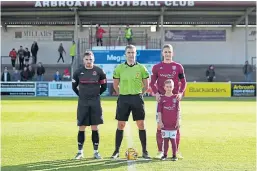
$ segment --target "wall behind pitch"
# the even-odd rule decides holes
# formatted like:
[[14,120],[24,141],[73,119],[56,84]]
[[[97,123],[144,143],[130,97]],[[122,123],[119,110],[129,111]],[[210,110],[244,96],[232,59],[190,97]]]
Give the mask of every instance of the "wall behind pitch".
[[[175,60],[184,64],[193,64],[197,65],[202,64],[227,64],[240,65],[244,64],[245,60],[245,32],[244,28],[236,28],[234,32],[231,31],[231,28],[165,28],[165,30],[226,30],[226,41],[179,41],[167,41],[164,43],[169,43],[173,45],[174,49],[175,56]],[[248,37],[248,50],[249,62],[251,59],[251,57],[256,56],[256,40],[255,35],[250,35],[257,28],[249,28]]]
[[[244,28],[237,28],[233,33],[230,28],[210,28],[212,27],[204,28],[166,28],[165,26],[164,30],[204,30],[226,30],[226,41],[219,41],[221,42],[213,41],[204,41],[194,42],[190,41],[176,42],[173,41],[164,43],[169,43],[174,46],[175,60],[184,64],[193,64],[197,65],[202,64],[229,64],[240,65],[244,63],[245,59],[245,35]],[[74,30],[74,26],[62,26],[44,27],[39,27],[7,28],[9,29],[5,33],[1,27],[1,56],[8,56],[9,52],[12,48],[18,49],[21,44],[24,47],[28,47],[30,51],[33,40],[23,39],[15,39],[15,32],[27,30],[49,31],[58,30]],[[63,43],[65,49],[68,55],[64,56],[66,65],[67,63],[68,65],[71,61],[69,54],[70,41],[54,41],[50,39],[42,40],[37,40],[39,47],[38,57],[38,61],[42,62],[45,64],[56,64],[59,56],[57,49],[58,49],[60,43]],[[256,35],[248,36],[249,44],[248,51],[249,61],[252,56],[256,56]],[[156,39],[160,38],[159,32],[150,33],[150,27],[133,27],[132,29],[135,31],[143,31],[147,30],[149,37]],[[79,31],[78,38],[88,38],[89,34],[89,28],[84,28],[82,32]],[[1,61],[7,64],[11,64],[9,59],[5,59]],[[256,29],[254,28],[249,28],[249,35]],[[103,26],[106,30],[108,29],[104,26]],[[116,28],[112,31],[119,29]]]
[[[4,32],[2,28],[1,29],[1,56],[8,56],[11,49],[15,48],[17,51],[22,44],[23,48],[28,47],[29,51],[34,40],[37,41],[39,47],[38,56],[38,62],[42,62],[44,64],[56,64],[59,57],[58,48],[60,44],[61,43],[62,43],[66,52],[66,56],[64,55],[65,64],[69,64],[71,63],[71,59],[69,55],[69,49],[72,43],[72,41],[53,41],[53,39],[51,35],[47,36],[47,32],[53,32],[54,30],[58,30],[73,31],[74,27],[70,26],[62,27],[57,26],[53,27],[49,27],[45,26],[47,27],[34,27],[12,28],[7,28],[7,32]],[[42,36],[34,36],[23,38],[25,37],[19,38],[15,38],[15,32],[23,32],[28,30],[31,31],[40,31],[39,34],[46,34]],[[79,32],[79,37],[82,37],[87,38],[88,36],[88,31],[86,28],[83,32]],[[5,65],[5,63],[9,64],[11,60],[7,59],[3,59],[2,61]],[[59,62],[62,63],[62,61]]]

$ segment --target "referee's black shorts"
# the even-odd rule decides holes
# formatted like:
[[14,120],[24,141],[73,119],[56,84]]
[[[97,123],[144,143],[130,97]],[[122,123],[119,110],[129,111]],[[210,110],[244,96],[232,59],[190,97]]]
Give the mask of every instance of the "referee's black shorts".
[[98,125],[103,124],[102,109],[100,99],[100,97],[98,97],[96,98],[91,100],[87,100],[86,102],[79,101],[77,108],[77,126],[85,126]]
[[145,115],[144,100],[142,95],[140,94],[136,95],[119,95],[117,102],[116,115],[116,120],[121,121],[128,121],[130,114],[131,110],[132,112],[134,122],[135,121],[139,120],[143,120],[145,119]]

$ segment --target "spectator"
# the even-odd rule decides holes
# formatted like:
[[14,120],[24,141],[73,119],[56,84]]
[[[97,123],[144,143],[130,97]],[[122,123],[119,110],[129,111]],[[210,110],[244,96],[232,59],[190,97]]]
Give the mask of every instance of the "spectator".
[[18,51],[19,60],[20,66],[19,64],[19,69],[22,70],[24,66],[24,52],[25,52],[22,46],[20,46],[20,49]]
[[67,80],[71,80],[70,79],[71,76],[69,71],[67,67],[64,71],[63,78],[63,79]]
[[127,41],[128,45],[132,44],[132,40],[133,34],[132,30],[128,24],[125,30],[125,37]]
[[28,66],[29,64],[29,59],[31,55],[29,51],[28,52],[28,48],[25,48],[24,57],[25,61],[25,65]]
[[10,58],[11,56],[11,61],[13,69],[14,71],[15,69],[16,60],[17,56],[17,51],[16,53],[15,48],[14,48],[10,51],[9,56]]
[[35,72],[35,71],[31,65],[28,66],[29,79],[27,80],[33,81],[34,80]]
[[7,67],[4,67],[4,72],[2,73],[1,80],[2,82],[6,82],[11,81],[11,76],[9,72]]
[[66,52],[64,48],[63,47],[62,43],[60,43],[58,50],[59,54],[59,58],[57,62],[58,64],[59,62],[59,61],[61,58],[64,64],[63,51],[66,55]]
[[57,70],[54,76],[54,80],[57,81],[61,81],[61,76],[58,70]]
[[72,46],[70,48],[70,56],[72,57],[72,61],[71,64],[73,64],[74,58],[76,54],[76,45],[74,40],[72,43]]
[[37,72],[37,81],[43,81],[43,77],[45,72],[45,68],[43,66],[41,62],[38,63]]
[[21,77],[21,81],[28,81],[29,79],[29,73],[27,69],[27,67],[24,67],[22,72],[20,73]]
[[18,83],[21,79],[21,75],[17,69],[14,69],[14,72],[12,76],[12,81],[18,81]]
[[27,63],[28,64],[24,64],[23,68],[26,67],[27,67],[27,70],[30,65]]
[[37,54],[39,49],[38,45],[36,41],[34,41],[31,47],[32,59],[32,64],[36,64],[37,62]]
[[117,40],[116,39],[117,43],[116,44],[120,46],[121,44],[122,39],[123,35],[122,37],[122,32],[121,28],[119,28]]
[[245,76],[245,81],[248,82],[252,82],[252,75],[253,69],[251,65],[249,65],[248,61],[246,61],[244,67],[243,68],[243,72]]
[[213,82],[213,81],[216,77],[215,78],[215,73],[214,66],[212,65],[210,65],[206,72],[206,75],[208,82]]
[[103,33],[107,33],[106,32],[102,27],[101,29],[101,25],[98,25],[96,29],[96,33],[97,45],[98,47],[99,41],[102,47],[103,45],[103,40],[102,42],[103,34]]

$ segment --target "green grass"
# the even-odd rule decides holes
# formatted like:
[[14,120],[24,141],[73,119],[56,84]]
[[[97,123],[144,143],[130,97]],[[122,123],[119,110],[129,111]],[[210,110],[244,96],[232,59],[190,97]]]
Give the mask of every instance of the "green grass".
[[[114,118],[116,105],[115,98],[107,98],[102,101],[105,124],[100,126],[100,150],[103,160],[92,160],[92,152],[91,131],[87,127],[85,147],[84,148],[86,160],[78,161],[71,160],[77,151],[77,142],[76,111],[77,103],[75,98],[62,100],[57,98],[52,99],[46,98],[35,98],[31,99],[15,98],[2,98],[2,159],[2,171],[33,171],[63,170],[80,171],[128,171],[128,163],[125,161],[114,161],[108,159],[114,150],[114,139],[117,122]],[[216,99],[214,100],[203,98],[201,99],[185,99],[182,104],[181,150],[185,160],[175,162],[154,160],[150,161],[137,161],[131,164],[139,171],[215,171],[256,171],[256,131],[255,100],[238,98],[228,99]],[[156,128],[155,117],[156,103],[151,98],[146,100],[146,108],[147,114],[146,119],[148,150],[151,156],[155,156],[157,151],[155,139]],[[141,155],[141,147],[136,126],[131,119],[129,122],[133,141],[133,145]],[[127,145],[126,133],[121,148],[121,154],[123,158]]]

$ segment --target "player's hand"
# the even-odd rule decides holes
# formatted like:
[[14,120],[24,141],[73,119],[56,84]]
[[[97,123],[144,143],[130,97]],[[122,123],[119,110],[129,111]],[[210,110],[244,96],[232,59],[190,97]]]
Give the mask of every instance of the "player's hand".
[[163,128],[164,126],[161,120],[160,122],[159,120],[158,124],[159,128]]
[[176,99],[180,101],[182,98],[183,97],[183,93],[179,93],[176,95]]
[[158,93],[155,94],[156,100],[158,103],[160,100],[160,94]]
[[175,129],[179,129],[180,127],[180,121],[178,119],[175,127]]

